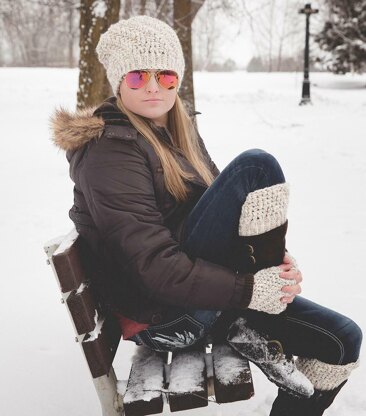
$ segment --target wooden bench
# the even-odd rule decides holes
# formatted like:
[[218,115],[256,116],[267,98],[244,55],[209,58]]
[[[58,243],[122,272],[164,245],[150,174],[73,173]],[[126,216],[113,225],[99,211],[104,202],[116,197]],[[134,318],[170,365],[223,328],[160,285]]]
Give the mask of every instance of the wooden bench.
[[66,306],[74,326],[76,336],[88,366],[101,404],[103,416],[136,416],[161,413],[165,404],[170,406],[171,412],[206,406],[210,400],[223,403],[249,399],[254,393],[251,374],[248,361],[236,353],[227,345],[214,345],[202,350],[188,351],[182,350],[177,353],[157,353],[145,347],[136,347],[127,384],[117,380],[113,366],[113,362],[121,337],[121,332],[117,319],[113,316],[107,313],[93,287],[93,279],[98,271],[90,264],[91,252],[82,237],[73,229],[70,233],[47,242],[44,247],[62,294],[62,301]]

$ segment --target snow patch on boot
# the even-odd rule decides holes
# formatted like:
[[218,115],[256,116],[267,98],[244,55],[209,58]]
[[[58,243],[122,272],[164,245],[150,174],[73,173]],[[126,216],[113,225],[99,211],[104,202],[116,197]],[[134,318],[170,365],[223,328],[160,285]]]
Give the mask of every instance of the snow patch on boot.
[[287,212],[289,197],[289,183],[282,183],[254,191],[249,193],[242,207],[241,214],[239,221],[239,236],[250,236],[262,234],[280,226],[285,223],[287,216]]
[[231,325],[227,340],[231,346],[243,356],[258,366],[271,382],[275,383],[278,387],[287,392],[298,397],[309,397],[314,393],[314,389],[310,380],[296,368],[294,359],[285,356],[282,351],[282,345],[280,351],[275,345],[281,345],[277,340],[267,340],[266,337],[255,330],[247,326],[247,320],[244,318],[239,318]]
[[279,363],[264,363],[260,365],[261,370],[266,374],[269,380],[273,382],[283,390],[293,395],[300,397],[309,397],[313,395],[314,391],[314,386],[308,378],[296,368],[295,361],[293,358],[283,358]]
[[337,387],[347,379],[348,379],[352,371],[359,366],[360,360],[344,365],[335,365],[322,362],[316,359],[311,359],[300,357],[297,358],[296,365],[299,370],[309,378],[317,390],[328,391],[335,389]]

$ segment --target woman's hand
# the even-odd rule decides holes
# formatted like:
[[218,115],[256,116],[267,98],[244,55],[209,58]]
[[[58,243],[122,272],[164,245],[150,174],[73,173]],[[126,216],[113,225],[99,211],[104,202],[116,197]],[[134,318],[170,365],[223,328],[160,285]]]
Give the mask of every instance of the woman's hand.
[[303,280],[301,274],[297,268],[296,261],[288,253],[284,259],[284,263],[280,265],[259,270],[254,276],[254,280],[252,297],[248,308],[272,314],[278,314],[282,312],[287,308],[287,304],[291,303],[296,295],[301,293],[300,282]]
[[285,254],[283,262],[285,262],[279,266],[282,271],[279,276],[285,279],[295,280],[297,284],[289,286],[285,286],[281,289],[285,295],[281,298],[281,302],[287,304],[293,302],[295,296],[301,293],[301,289],[300,284],[302,281],[302,275],[300,271],[299,271],[294,263],[292,258],[287,254]]

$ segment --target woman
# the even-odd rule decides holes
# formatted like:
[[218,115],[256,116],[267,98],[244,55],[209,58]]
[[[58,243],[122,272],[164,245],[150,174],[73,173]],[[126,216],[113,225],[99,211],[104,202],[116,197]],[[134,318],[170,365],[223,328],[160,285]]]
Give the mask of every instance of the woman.
[[[57,112],[53,120],[56,145],[67,151],[71,177],[74,182],[74,205],[69,213],[79,233],[93,249],[109,280],[99,283],[107,305],[119,317],[124,338],[160,351],[191,347],[206,342],[208,335],[215,342],[226,342],[258,366],[280,389],[270,415],[322,415],[357,365],[362,335],[359,327],[348,318],[298,296],[302,278],[294,260],[285,250],[287,223],[288,186],[280,166],[274,157],[262,150],[255,149],[242,152],[220,173],[210,157],[178,95],[184,71],[184,59],[180,43],[174,31],[162,21],[145,16],[138,16],[113,24],[99,41],[97,52],[115,94],[96,109],[90,109],[73,115],[62,110]],[[296,365],[292,355],[299,356]]]

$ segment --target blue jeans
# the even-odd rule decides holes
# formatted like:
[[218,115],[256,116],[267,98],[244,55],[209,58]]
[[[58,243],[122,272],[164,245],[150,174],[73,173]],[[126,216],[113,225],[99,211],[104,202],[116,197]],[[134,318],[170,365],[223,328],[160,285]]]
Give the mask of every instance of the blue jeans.
[[[224,341],[230,324],[239,316],[246,316],[249,325],[268,334],[271,338],[280,340],[284,347],[286,353],[317,359],[332,364],[345,364],[356,361],[359,355],[362,336],[360,328],[350,319],[336,312],[314,303],[298,295],[284,312],[278,315],[271,315],[250,309],[239,311],[185,310],[181,308],[172,308],[171,313],[162,324],[152,326],[131,338],[137,343],[146,345],[158,351],[174,350],[191,346],[203,341],[209,332],[217,339]],[[193,259],[197,257],[243,272],[248,271],[248,266],[245,262],[247,257],[242,254],[241,240],[238,234],[238,226],[242,207],[248,194],[256,190],[285,182],[281,167],[273,156],[260,149],[253,149],[241,153],[224,169],[202,196],[191,212],[186,222],[181,249]]]

